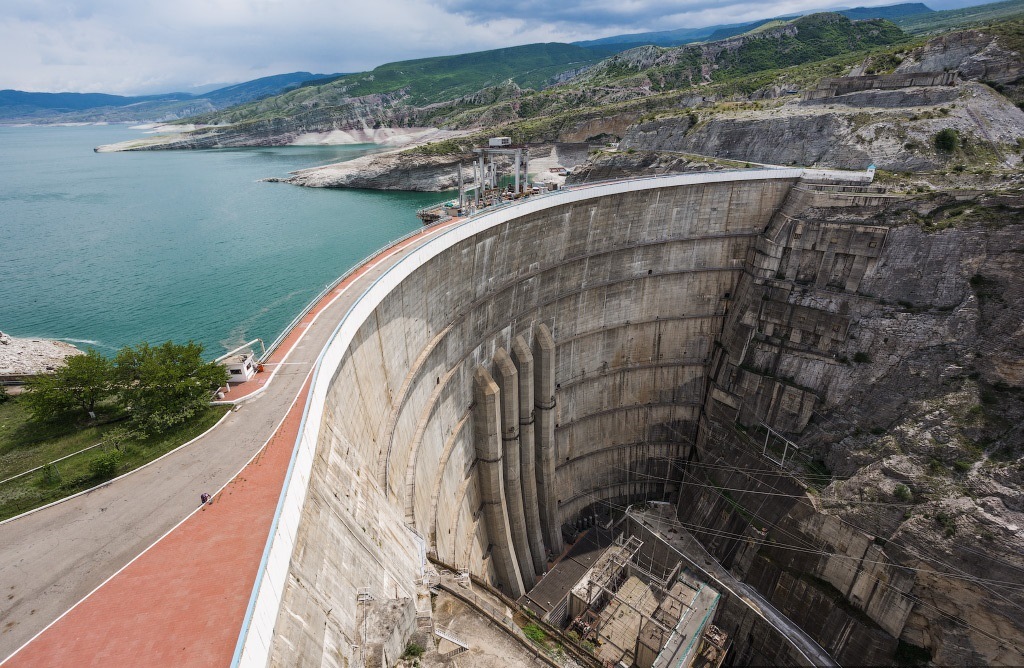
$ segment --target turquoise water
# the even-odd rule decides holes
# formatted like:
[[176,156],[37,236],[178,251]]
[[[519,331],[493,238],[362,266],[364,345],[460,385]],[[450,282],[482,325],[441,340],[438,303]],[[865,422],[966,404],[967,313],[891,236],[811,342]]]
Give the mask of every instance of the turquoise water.
[[365,255],[419,226],[414,210],[444,198],[439,194],[307,189],[258,179],[360,156],[373,147],[292,147],[186,152],[94,153],[93,146],[139,137],[140,132],[121,126],[0,127],[0,329],[14,336],[58,338],[109,353],[124,345],[170,340],[202,342],[211,357],[258,336],[269,344],[316,294]]

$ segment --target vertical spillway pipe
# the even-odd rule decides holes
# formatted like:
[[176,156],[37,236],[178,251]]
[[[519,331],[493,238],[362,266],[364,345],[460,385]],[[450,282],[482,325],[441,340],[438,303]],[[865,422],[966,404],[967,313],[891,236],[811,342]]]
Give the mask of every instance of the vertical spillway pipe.
[[499,399],[500,391],[492,376],[482,367],[478,367],[474,380],[474,442],[478,466],[478,476],[485,520],[495,572],[502,587],[511,597],[518,598],[525,593],[521,574],[514,550],[506,509],[502,464],[501,427],[499,413]]
[[519,374],[519,408],[521,476],[525,516],[534,569],[537,575],[543,575],[546,570],[546,555],[539,511],[537,491],[534,422],[535,411],[534,362],[533,355],[523,336],[519,334],[512,342],[512,356]]
[[561,554],[563,545],[559,522],[555,482],[556,460],[554,431],[555,409],[555,343],[548,327],[544,323],[536,326],[534,342],[535,422],[534,426],[537,470],[538,502],[543,532],[549,551],[555,554]]
[[528,592],[536,582],[532,553],[529,542],[524,506],[519,435],[519,383],[517,370],[505,348],[498,348],[493,356],[495,377],[500,389],[500,420],[502,429],[501,436],[505,491],[511,535],[524,585]]

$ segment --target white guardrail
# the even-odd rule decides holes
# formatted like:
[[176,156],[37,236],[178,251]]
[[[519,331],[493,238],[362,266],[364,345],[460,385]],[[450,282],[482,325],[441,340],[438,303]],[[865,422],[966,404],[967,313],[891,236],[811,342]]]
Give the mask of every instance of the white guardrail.
[[[414,248],[368,287],[344,315],[315,363],[312,383],[276,512],[232,661],[232,666],[262,667],[267,665],[272,645],[274,628],[287,580],[288,568],[295,545],[302,509],[306,496],[330,382],[357,331],[392,290],[425,263],[459,242],[516,218],[550,208],[615,194],[669,187],[736,181],[796,179],[806,175],[816,177],[823,175],[823,170],[806,170],[802,168],[774,168],[694,173],[647,177],[599,183],[588,183],[485,209]],[[361,262],[329,286],[293,321],[293,325],[306,315],[316,302],[362,265]],[[826,172],[831,179],[864,182],[865,172]],[[367,262],[396,243],[418,234],[419,229],[369,256]],[[287,329],[268,349],[268,355],[288,333]]]

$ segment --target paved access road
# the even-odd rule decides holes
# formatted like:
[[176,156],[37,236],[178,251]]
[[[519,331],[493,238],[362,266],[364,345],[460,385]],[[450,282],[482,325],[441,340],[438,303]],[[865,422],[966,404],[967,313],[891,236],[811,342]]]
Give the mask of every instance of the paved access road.
[[197,441],[140,470],[73,499],[0,524],[0,661],[9,656],[197,509],[202,492],[214,492],[228,483],[274,434],[342,316],[369,285],[408,252],[460,221],[456,220],[427,229],[373,259],[320,301],[317,307],[297,325],[273,359],[281,360],[272,370],[275,374],[262,392],[237,407],[217,427]]

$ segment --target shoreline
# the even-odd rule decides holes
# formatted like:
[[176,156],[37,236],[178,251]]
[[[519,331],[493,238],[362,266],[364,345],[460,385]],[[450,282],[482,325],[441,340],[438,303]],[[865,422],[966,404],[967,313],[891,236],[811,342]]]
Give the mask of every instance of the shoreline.
[[30,337],[26,338],[13,337],[0,331],[0,384],[17,383],[22,382],[29,377],[50,373],[63,364],[68,356],[86,354],[74,345],[65,341],[51,339]]
[[470,130],[446,130],[434,127],[363,128],[315,130],[297,129],[293,131],[275,131],[271,128],[263,134],[257,131],[241,132],[231,125],[211,125],[205,126],[146,123],[132,126],[152,136],[97,146],[93,150],[98,153],[152,150],[187,150],[227,148],[251,148],[293,146],[337,146],[361,144],[370,144],[397,149],[406,149],[429,143],[472,134]]

